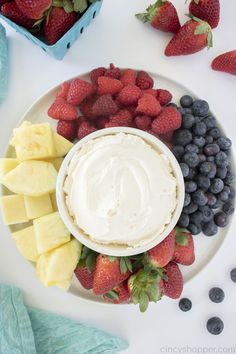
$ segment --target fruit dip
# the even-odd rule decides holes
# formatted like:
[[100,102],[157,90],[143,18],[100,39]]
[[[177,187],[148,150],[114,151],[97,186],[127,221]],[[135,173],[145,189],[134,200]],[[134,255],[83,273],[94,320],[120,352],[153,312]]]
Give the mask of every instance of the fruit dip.
[[69,212],[79,230],[96,242],[102,244],[116,244],[134,247],[147,244],[163,231],[170,222],[177,203],[177,181],[173,174],[169,160],[164,154],[156,150],[140,137],[131,134],[119,133],[112,135],[108,135],[88,141],[77,152],[73,157],[68,167],[67,174],[63,187],[65,195],[66,204]]

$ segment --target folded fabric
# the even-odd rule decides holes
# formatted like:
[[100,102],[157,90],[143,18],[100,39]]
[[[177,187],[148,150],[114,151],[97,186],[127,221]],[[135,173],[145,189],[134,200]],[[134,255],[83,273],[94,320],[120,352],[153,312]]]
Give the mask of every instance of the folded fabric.
[[0,285],[0,350],[1,354],[91,354],[114,354],[120,352],[128,347],[127,343],[122,339],[113,336],[95,328],[85,325],[73,320],[41,310],[27,307],[24,305],[21,291],[17,288],[6,285]]
[[8,50],[6,34],[5,28],[0,24],[0,104],[4,98],[5,98],[7,94],[8,80]]

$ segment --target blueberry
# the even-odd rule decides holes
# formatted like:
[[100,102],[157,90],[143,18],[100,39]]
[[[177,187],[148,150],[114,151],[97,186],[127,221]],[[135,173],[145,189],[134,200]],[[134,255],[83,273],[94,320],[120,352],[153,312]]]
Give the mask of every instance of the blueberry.
[[199,149],[197,145],[193,144],[187,144],[185,147],[185,152],[189,152],[198,153],[199,151]]
[[224,182],[219,178],[215,178],[213,179],[212,179],[210,187],[210,191],[214,194],[218,194],[219,193],[223,190],[224,186]]
[[215,117],[211,116],[209,116],[204,119],[204,123],[205,123],[208,129],[216,127],[217,123]]
[[218,335],[222,332],[224,328],[224,324],[222,320],[218,317],[213,317],[208,320],[206,325],[207,329],[210,333],[214,335]]
[[187,311],[191,310],[192,306],[192,302],[187,298],[182,298],[179,302],[179,307],[183,312],[187,312]]
[[215,222],[217,226],[221,227],[225,227],[228,223],[228,219],[227,215],[223,212],[219,212],[215,214],[214,219]]
[[207,193],[207,196],[208,200],[207,205],[211,206],[210,207],[214,206],[217,201],[217,199],[214,194],[210,193]]
[[228,195],[229,197],[228,193],[226,193],[223,189],[222,192],[221,191],[218,195],[219,200],[223,201],[221,202],[226,202],[228,199]]
[[230,194],[230,187],[228,186],[224,186],[223,191],[227,193],[228,194]]
[[189,202],[191,203],[187,206],[183,208],[183,212],[187,214],[191,214],[195,212],[198,208],[198,207],[195,203],[191,202]]
[[215,163],[215,157],[213,156],[208,156],[206,160],[209,162],[211,162]]
[[235,193],[236,195],[235,190],[231,185],[230,187],[229,200],[231,200],[235,198]]
[[188,226],[188,230],[190,231],[192,235],[196,235],[200,233],[201,231],[201,227],[198,225],[197,225],[190,223]]
[[220,152],[220,149],[218,145],[214,143],[213,144],[209,144],[205,145],[204,149],[204,153],[208,156],[214,156]]
[[235,268],[231,270],[230,275],[232,281],[236,283],[236,268]]
[[202,164],[201,162],[199,169],[202,175],[204,175],[210,178],[211,178],[215,177],[216,171],[216,167],[214,163],[210,162],[203,162]]
[[227,155],[226,156],[225,152],[221,151],[217,153],[215,159],[216,165],[219,167],[226,167],[229,163]]
[[182,128],[189,129],[191,129],[193,126],[195,122],[195,118],[194,117],[192,114],[184,114],[182,118]]
[[206,156],[203,154],[198,154],[199,162],[201,163],[206,161]]
[[209,297],[212,302],[216,303],[220,303],[224,300],[225,296],[224,292],[221,288],[217,287],[212,287],[214,288],[210,289],[209,293]]
[[204,191],[200,189],[199,189],[192,194],[192,198],[193,202],[197,204],[199,206],[203,206],[207,204],[208,200],[208,199]]
[[182,156],[184,153],[184,147],[180,145],[175,145],[174,147],[173,145],[172,152],[178,161],[179,160],[180,160]]
[[184,204],[183,206],[185,207],[185,206],[189,205],[191,201],[191,197],[189,193],[185,193]]
[[197,211],[190,215],[190,223],[196,225],[200,227],[202,222],[203,222],[203,213],[198,210],[199,211]]
[[203,206],[198,208],[201,212],[203,216],[202,219],[203,222],[205,223],[210,221],[213,220],[214,214],[211,208],[207,205]]
[[203,100],[197,99],[199,100],[195,100],[192,105],[192,110],[194,114],[194,115],[198,115],[202,117],[206,116],[208,114],[209,110],[209,106],[207,102]]
[[174,142],[177,146],[178,145],[184,146],[188,144],[192,141],[192,135],[190,131],[186,129],[180,129],[176,131],[174,135]]
[[205,223],[202,225],[202,229],[203,233],[207,236],[215,236],[213,235],[217,234],[218,230],[217,226],[214,221],[210,221],[210,222]]
[[205,124],[206,123],[200,122],[198,124],[197,122],[193,128],[193,131],[194,135],[201,136],[205,135],[207,130],[207,128]]
[[213,143],[214,140],[212,136],[208,135],[206,135],[205,138],[206,144],[210,144]]
[[182,107],[178,107],[177,109],[178,111],[181,115],[182,117],[185,113],[185,109]]
[[196,175],[197,174],[196,169],[192,168],[189,168],[189,172],[187,176],[186,175],[186,180],[190,180],[189,181],[193,180]]
[[192,97],[188,95],[185,95],[180,98],[180,103],[183,108],[191,107],[193,103],[193,99]]
[[172,102],[171,102],[166,105],[169,107],[173,107],[177,109],[178,109],[178,105]]
[[224,179],[226,177],[227,173],[227,168],[225,167],[218,167],[216,171],[216,177],[218,177],[222,179]]
[[222,203],[218,198],[215,204],[210,207],[213,209],[219,209],[217,208],[221,207]]
[[199,175],[197,175],[195,179],[196,182],[198,187],[204,190],[205,191],[209,188],[211,183],[209,178],[205,176]]
[[190,108],[184,108],[184,112],[185,116],[187,114],[192,114],[192,109]]
[[235,180],[235,175],[232,174],[231,171],[228,171],[226,176],[224,180],[224,183],[227,185],[231,185]]
[[205,141],[204,137],[200,136],[195,136],[193,139],[193,143],[199,147],[203,147],[205,145]]
[[223,212],[228,216],[234,213],[235,208],[234,207],[233,203],[230,201],[229,201],[225,203],[222,208]]
[[220,149],[225,151],[229,150],[232,145],[232,141],[228,138],[221,137],[217,139],[216,143],[219,145]]
[[180,216],[179,220],[178,221],[178,226],[183,228],[187,228],[188,227],[190,218],[188,214],[182,213]]
[[183,177],[186,177],[189,173],[189,166],[185,163],[181,163],[179,164],[182,172]]
[[188,152],[184,154],[182,158],[185,163],[190,167],[196,167],[199,163],[199,159],[197,154],[193,152]]
[[197,183],[193,181],[188,181],[186,182],[185,183],[185,190],[187,193],[191,193],[196,191],[197,189]]
[[216,127],[211,129],[208,131],[208,134],[212,136],[214,140],[215,139],[218,139],[221,135],[221,134],[220,130]]

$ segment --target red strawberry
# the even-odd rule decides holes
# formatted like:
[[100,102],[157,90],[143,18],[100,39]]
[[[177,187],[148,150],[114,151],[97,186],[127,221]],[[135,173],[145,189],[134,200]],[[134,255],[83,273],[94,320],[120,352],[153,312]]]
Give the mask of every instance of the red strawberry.
[[175,246],[175,244],[174,229],[162,242],[147,252],[147,256],[148,262],[154,266],[155,267],[161,268],[167,265],[171,260],[174,254]]
[[78,266],[77,267],[74,272],[77,278],[81,284],[85,289],[92,289],[93,285],[94,273],[94,271],[90,272],[90,270],[86,267],[88,266],[81,266],[83,267]]
[[57,124],[57,133],[67,139],[73,142],[76,137],[77,133],[77,124],[76,120],[71,121],[59,120]]
[[104,75],[104,76],[109,77],[115,79],[120,79],[121,75],[121,70],[117,67],[113,66],[115,65],[111,63],[109,69],[106,69],[106,71]]
[[82,114],[86,117],[92,119],[93,117],[92,111],[92,107],[94,103],[97,98],[96,96],[91,96],[84,100],[80,103],[79,108]]
[[175,250],[173,260],[174,262],[179,263],[185,265],[191,265],[195,261],[194,244],[193,239],[191,233],[188,232],[184,230],[177,228],[175,228]]
[[100,116],[109,116],[115,114],[118,110],[118,108],[115,102],[110,94],[106,94],[99,97],[96,100],[92,107],[92,112],[93,116],[97,117]]
[[102,76],[97,79],[98,84],[98,91],[97,91],[99,95],[107,94],[111,94],[113,95],[119,92],[120,92],[123,87],[123,85],[120,80],[109,78],[111,77],[105,77]]
[[172,99],[172,95],[168,90],[162,89],[157,89],[156,92],[157,98],[161,105],[162,106],[164,106],[168,104]]
[[160,134],[165,134],[169,132],[177,129],[180,128],[182,120],[181,115],[176,109],[176,108],[170,106],[168,107],[164,107],[161,112],[157,117],[152,123],[152,129],[155,133]]
[[95,69],[93,69],[90,73],[90,79],[92,83],[97,84],[97,81],[99,77],[104,76],[104,75],[106,71],[107,70],[103,67],[99,67]]
[[195,53],[207,47],[209,48],[212,47],[212,35],[211,28],[208,23],[194,17],[185,23],[181,28],[174,36],[168,44],[165,50],[165,56],[171,56],[186,55]]
[[66,100],[70,86],[70,83],[69,82],[65,82],[60,85],[60,90],[57,94],[56,97],[65,98]]
[[137,72],[135,70],[131,69],[125,69],[123,73],[120,79],[120,80],[124,86],[131,84],[131,85],[135,85],[136,81]]
[[136,116],[135,119],[135,123],[138,129],[145,130],[146,130],[150,129],[152,121],[153,120],[149,117],[144,115],[140,116]]
[[63,98],[56,98],[55,100],[49,108],[48,111],[48,115],[52,118],[56,119],[69,120],[74,120],[78,117],[78,113],[77,108],[69,103]]
[[192,0],[189,6],[189,12],[193,15],[207,22],[208,22],[211,27],[212,28],[216,28],[218,25],[220,18],[220,1],[218,0]]
[[167,264],[167,266],[163,269],[165,270],[165,274],[168,278],[167,282],[164,279],[161,283],[161,289],[164,295],[165,295],[173,299],[176,299],[180,297],[182,293],[183,287],[183,279],[182,274],[177,264],[173,262],[171,262]]
[[105,117],[99,117],[96,121],[96,126],[98,129],[102,129],[105,128],[106,123],[110,122],[109,121],[109,118]]
[[97,129],[93,126],[87,121],[83,121],[79,126],[77,134],[78,139],[82,139],[83,138],[91,133],[95,132]]
[[106,293],[111,290],[116,286],[128,278],[131,273],[127,268],[121,271],[121,259],[100,254],[97,258],[96,262],[94,278],[93,285],[93,291],[95,295],[101,295]]
[[142,113],[149,116],[153,117],[158,115],[160,113],[161,109],[160,103],[151,95],[147,94],[145,94],[138,100],[137,112]]
[[52,3],[52,0],[37,0],[39,1],[31,0],[15,0],[16,3],[21,12],[25,14],[28,18],[36,20],[42,18],[46,10],[47,10],[51,7]]
[[76,78],[71,82],[67,97],[67,101],[72,104],[74,105],[78,105],[85,99],[91,95],[94,91],[94,86],[90,83],[86,81],[79,78]]
[[152,88],[153,89],[150,89],[142,90],[143,94],[149,94],[156,98],[157,98],[157,90]]
[[110,117],[110,123],[112,123],[116,125],[117,126],[127,126],[127,127],[131,125],[132,121],[132,116],[129,110],[124,109],[119,111],[116,114]]
[[118,96],[118,100],[124,105],[126,106],[136,104],[141,96],[142,92],[139,87],[138,87],[135,85],[131,85],[129,84],[122,89]]
[[211,65],[213,70],[220,71],[236,75],[236,50],[232,50],[232,51],[227,52],[220,55],[214,59]]
[[33,26],[35,22],[35,21],[29,18],[24,14],[21,12],[17,5],[13,0],[12,2],[4,3],[6,4],[2,5],[1,10],[2,14],[7,17],[11,20],[19,25],[24,27],[27,29],[31,29]]
[[124,303],[128,303],[130,299],[130,292],[128,288],[127,282],[122,282],[113,289],[107,293],[106,292],[103,296],[103,299],[108,302],[111,302],[117,304]]
[[170,32],[177,33],[180,28],[180,24],[177,12],[173,4],[169,1],[162,0],[158,0],[153,4],[151,5],[147,8],[145,13],[138,14],[136,15],[141,21],[150,23],[152,27],[165,32]]
[[139,71],[137,75],[136,82],[136,84],[141,90],[150,89],[153,87],[154,83],[153,79],[151,77],[147,72],[143,71]]
[[47,20],[44,25],[44,31],[47,42],[50,46],[56,43],[73,25],[76,22],[77,18],[77,14],[76,12],[72,12],[68,13],[62,8],[58,7],[53,7],[51,11],[48,16]]

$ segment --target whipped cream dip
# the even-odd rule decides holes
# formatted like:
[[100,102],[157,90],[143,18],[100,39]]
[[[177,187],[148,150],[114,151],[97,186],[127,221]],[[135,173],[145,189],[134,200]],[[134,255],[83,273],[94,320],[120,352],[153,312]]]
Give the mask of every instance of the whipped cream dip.
[[170,222],[177,205],[177,181],[174,175],[168,158],[162,153],[155,149],[139,136],[126,133],[118,133],[100,137],[86,142],[71,159],[67,169],[67,174],[63,188],[67,207],[76,227],[91,239],[100,244],[114,244],[135,247],[147,244],[163,232]]

